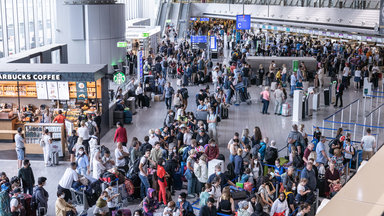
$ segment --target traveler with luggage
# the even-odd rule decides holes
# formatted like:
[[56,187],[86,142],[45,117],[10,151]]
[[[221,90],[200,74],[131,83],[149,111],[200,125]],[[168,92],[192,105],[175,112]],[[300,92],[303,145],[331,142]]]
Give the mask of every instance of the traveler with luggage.
[[171,107],[172,105],[172,98],[174,94],[174,90],[171,86],[170,82],[167,82],[167,83],[164,89],[164,95],[165,99],[166,109],[169,110],[173,107]]
[[127,141],[127,133],[122,122],[117,122],[116,127],[117,125],[117,128],[115,132],[114,138],[114,142],[120,143],[119,142],[124,146],[126,147]]
[[32,196],[32,203],[36,203],[37,204],[37,208],[38,216],[46,215],[47,214],[48,204],[49,193],[45,190],[43,186],[45,186],[47,178],[43,177],[39,177],[38,180],[38,186],[36,186],[34,190],[35,190],[33,195]]

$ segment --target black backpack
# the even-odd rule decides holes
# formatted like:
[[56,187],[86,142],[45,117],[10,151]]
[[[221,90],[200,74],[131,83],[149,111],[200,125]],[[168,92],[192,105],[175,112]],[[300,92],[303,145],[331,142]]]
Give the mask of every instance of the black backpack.
[[235,167],[233,161],[231,164],[230,162],[227,166],[227,171],[224,173],[228,179],[232,181],[236,176],[234,171]]
[[182,88],[180,89],[183,99],[187,99],[189,97],[188,93],[188,89],[184,88]]
[[335,144],[336,144],[337,140],[336,138],[332,140],[328,143],[329,149],[329,153],[333,155],[334,153],[334,149],[332,149],[332,145]]
[[41,188],[37,187],[34,192],[31,199],[31,203],[30,205],[32,209],[33,210],[37,210],[38,208],[38,200],[36,196],[38,195],[36,195],[39,189],[40,191],[40,189]]

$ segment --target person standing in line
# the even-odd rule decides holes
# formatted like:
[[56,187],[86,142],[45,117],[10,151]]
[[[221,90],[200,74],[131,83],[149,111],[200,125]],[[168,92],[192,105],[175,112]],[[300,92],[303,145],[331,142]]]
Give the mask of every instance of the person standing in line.
[[38,216],[42,216],[47,214],[48,205],[48,201],[49,195],[47,191],[42,187],[46,185],[46,182],[47,178],[43,177],[39,177],[38,180],[38,186],[36,186],[34,193],[34,197],[36,197],[37,207],[38,212]]
[[362,154],[363,160],[368,160],[373,156],[374,150],[376,147],[376,140],[374,136],[372,135],[371,134],[371,129],[369,128],[366,129],[367,135],[363,136],[363,137],[361,141],[361,146],[363,150],[363,152]]
[[24,159],[25,155],[25,140],[23,136],[22,131],[23,131],[21,127],[20,126],[17,130],[17,133],[14,138],[16,147],[17,159],[18,163],[17,164],[18,169],[20,169],[22,167],[22,163]]
[[284,100],[284,91],[283,93],[281,84],[279,84],[277,89],[275,90],[274,95],[275,99],[275,103],[274,114],[277,115],[281,115],[281,112],[282,104]]
[[127,134],[126,129],[125,129],[123,124],[121,122],[117,122],[117,127],[114,138],[114,142],[120,143],[119,142],[125,147],[126,147],[127,143]]
[[324,77],[325,73],[324,70],[324,66],[322,63],[317,73],[319,84],[319,88],[322,88],[324,83]]
[[52,139],[49,133],[49,130],[47,129],[45,129],[43,133],[43,135],[41,141],[40,146],[43,147],[44,157],[44,162],[46,167],[48,166],[52,166],[52,162],[54,162],[51,160],[52,156]]
[[338,79],[338,81],[336,85],[335,92],[336,90],[336,101],[334,106],[336,109],[338,102],[339,98],[340,100],[340,106],[339,106],[340,108],[343,107],[343,92],[345,87],[344,84],[343,84],[341,79]]
[[76,158],[76,163],[78,164],[77,171],[80,175],[89,175],[90,173],[90,167],[89,158],[85,152],[83,147],[80,147]]
[[6,183],[1,184],[0,199],[0,215],[11,215],[10,202],[10,193],[11,187],[10,183],[6,182]]
[[164,94],[166,106],[167,110],[170,110],[172,105],[172,98],[174,94],[174,90],[171,86],[170,82],[167,82],[167,83],[164,89]]
[[264,88],[266,89],[260,93],[262,100],[263,106],[262,110],[262,114],[268,114],[269,116],[268,110],[270,99],[270,95],[269,88],[268,86]]
[[34,175],[30,164],[29,160],[24,160],[24,167],[21,168],[18,173],[18,176],[21,180],[23,188],[23,192],[26,193],[28,192],[31,196],[33,193],[33,187],[35,183]]
[[295,89],[296,91],[296,84],[298,79],[297,78],[297,73],[295,72],[293,72],[292,76],[291,74],[290,83],[290,96],[292,99],[294,92]]
[[218,140],[217,129],[217,114],[214,113],[214,108],[211,107],[207,110],[209,110],[209,113],[207,117],[208,129],[208,133],[211,139],[213,139]]
[[80,124],[81,127],[78,128],[77,131],[79,138],[82,138],[83,140],[82,144],[84,145],[85,150],[88,155],[89,151],[89,142],[90,136],[89,131],[86,125],[84,120],[82,120]]
[[117,143],[117,147],[115,150],[115,163],[117,168],[122,169],[126,171],[128,171],[128,163],[129,151],[127,147],[123,146],[121,142],[119,142]]
[[17,188],[13,190],[13,196],[11,198],[10,203],[11,215],[20,215],[20,212],[23,207],[21,201],[20,203],[18,197],[21,193],[21,192],[20,188]]
[[151,151],[147,149],[145,152],[144,156],[141,157],[139,165],[139,177],[141,181],[141,197],[143,200],[146,196],[146,192],[150,186],[148,178],[149,157]]

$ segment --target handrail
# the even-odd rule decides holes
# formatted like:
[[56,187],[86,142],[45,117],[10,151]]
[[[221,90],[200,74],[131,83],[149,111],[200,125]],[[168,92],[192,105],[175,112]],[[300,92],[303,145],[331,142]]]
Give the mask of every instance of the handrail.
[[347,108],[353,104],[360,100],[360,99],[361,98],[357,99],[349,104],[343,107],[331,115],[326,118],[323,119],[326,120],[330,118],[338,113],[343,110]]
[[381,105],[377,107],[365,116],[365,118],[367,118],[374,112],[384,105],[384,103],[381,104]]

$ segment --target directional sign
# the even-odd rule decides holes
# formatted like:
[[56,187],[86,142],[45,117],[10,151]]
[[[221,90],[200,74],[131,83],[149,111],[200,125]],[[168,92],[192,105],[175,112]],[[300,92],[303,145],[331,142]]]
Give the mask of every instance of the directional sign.
[[125,41],[121,42],[117,42],[117,47],[127,47],[127,42],[123,42]]
[[191,43],[207,43],[207,36],[191,36]]
[[214,36],[210,36],[210,48],[212,51],[216,51],[217,49],[217,44],[216,37]]
[[210,18],[200,18],[200,21],[207,21],[208,23],[209,19]]
[[239,30],[249,30],[251,27],[251,16],[249,15],[237,15],[236,18],[236,29]]

